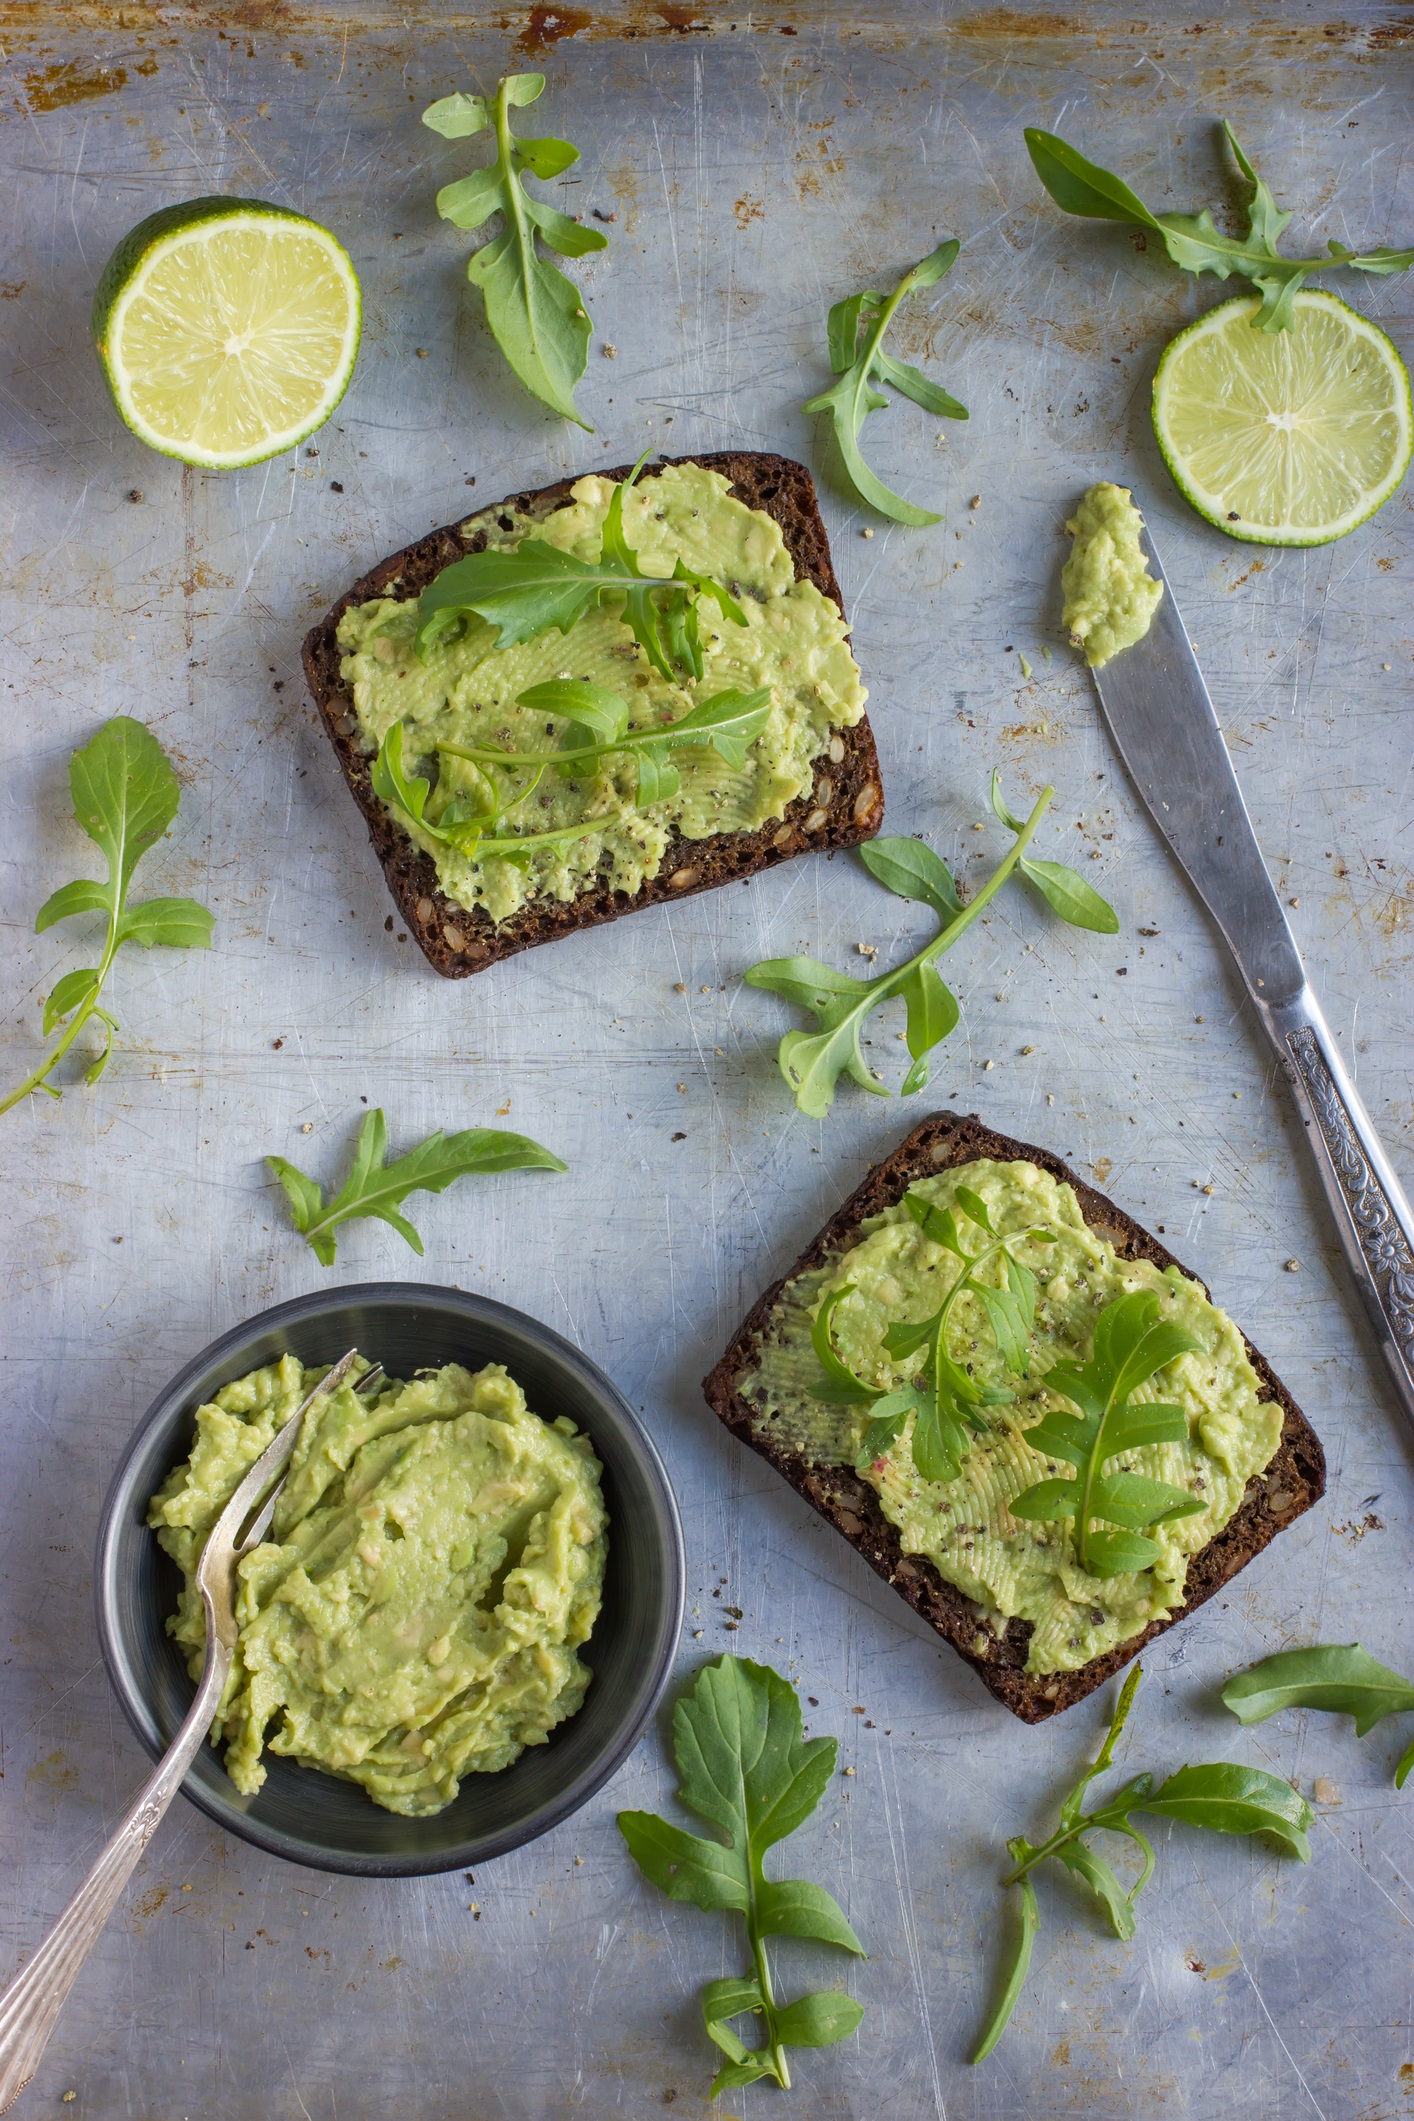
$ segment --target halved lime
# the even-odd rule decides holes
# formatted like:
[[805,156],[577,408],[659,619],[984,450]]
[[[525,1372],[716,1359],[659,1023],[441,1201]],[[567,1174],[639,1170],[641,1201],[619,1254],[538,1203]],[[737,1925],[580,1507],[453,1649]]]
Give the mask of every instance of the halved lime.
[[295,444],[325,422],[343,395],[353,371],[361,328],[361,292],[351,263],[341,244],[322,226],[287,209],[253,200],[208,196],[160,210],[137,225],[116,247],[100,279],[91,316],[95,342],[116,407],[131,430],[152,447],[194,465],[227,469],[261,461]]
[[1350,532],[1382,506],[1406,474],[1414,442],[1409,374],[1394,343],[1378,327],[1329,292],[1306,288],[1297,292],[1291,328],[1270,333],[1250,328],[1261,298],[1247,295],[1224,302],[1175,337],[1162,356],[1153,386],[1153,421],[1160,449],[1179,489],[1199,513],[1233,537],[1263,544],[1307,546],[1330,542]]

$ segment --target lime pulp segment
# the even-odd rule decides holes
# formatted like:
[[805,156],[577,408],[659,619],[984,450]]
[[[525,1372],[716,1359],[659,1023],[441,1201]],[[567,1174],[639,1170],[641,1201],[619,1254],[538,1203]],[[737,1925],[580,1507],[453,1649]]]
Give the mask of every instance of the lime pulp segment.
[[1409,464],[1414,433],[1408,373],[1394,343],[1378,327],[1329,293],[1305,288],[1296,295],[1292,328],[1269,333],[1251,328],[1260,298],[1240,297],[1222,304],[1180,334],[1164,353],[1154,383],[1153,418],[1160,447],[1182,493],[1200,513],[1236,538],[1272,544],[1311,545],[1337,539],[1368,518],[1393,493]]
[[225,468],[260,461],[294,444],[325,421],[347,388],[357,352],[361,314],[358,282],[342,245],[319,225],[278,209],[232,203],[224,214],[199,201],[206,212],[162,231],[140,249],[113,297],[100,333],[100,351],[119,410],[133,431],[154,447],[193,464]]

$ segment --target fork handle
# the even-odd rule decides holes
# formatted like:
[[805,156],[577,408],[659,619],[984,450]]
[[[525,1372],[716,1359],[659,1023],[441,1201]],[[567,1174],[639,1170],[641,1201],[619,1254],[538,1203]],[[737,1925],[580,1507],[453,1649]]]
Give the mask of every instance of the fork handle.
[[231,1662],[231,1651],[208,1631],[208,1655],[199,1688],[179,1732],[42,1944],[0,1996],[0,2114],[5,2113],[35,2076],[45,2048],[76,1979],[210,1729]]

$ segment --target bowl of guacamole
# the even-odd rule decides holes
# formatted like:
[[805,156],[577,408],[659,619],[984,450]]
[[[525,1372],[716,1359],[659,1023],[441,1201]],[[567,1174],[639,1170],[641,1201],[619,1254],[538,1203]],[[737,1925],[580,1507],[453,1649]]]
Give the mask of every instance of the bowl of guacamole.
[[631,1751],[665,1686],[681,1625],[684,1565],[676,1501],[652,1442],[614,1384],[573,1345],[529,1316],[474,1294],[413,1284],[377,1283],[314,1293],[260,1314],[202,1350],[162,1392],[136,1429],[110,1487],[101,1521],[95,1587],[108,1674],[141,1741],[155,1756],[182,1719],[200,1663],[203,1630],[191,1580],[206,1532],[242,1473],[331,1364],[351,1345],[383,1371],[361,1392],[359,1375],[310,1410],[267,1538],[240,1565],[237,1654],[212,1738],[187,1775],[183,1792],[222,1826],[271,1852],[312,1866],[367,1875],[414,1875],[472,1865],[535,1838],[585,1804]]

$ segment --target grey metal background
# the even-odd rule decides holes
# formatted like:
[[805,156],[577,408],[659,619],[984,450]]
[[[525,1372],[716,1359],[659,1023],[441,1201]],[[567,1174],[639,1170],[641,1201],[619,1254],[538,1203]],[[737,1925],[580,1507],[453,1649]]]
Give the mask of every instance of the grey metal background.
[[[692,1615],[681,1670],[728,1646],[788,1668],[853,1767],[791,1850],[791,1867],[832,1884],[867,1942],[860,2037],[801,2063],[792,2112],[837,2116],[1399,2116],[1410,2109],[1410,1810],[1388,1786],[1401,1735],[1294,1717],[1245,1735],[1214,1703],[1224,1673],[1277,1645],[1354,1637],[1409,1668],[1410,1448],[1355,1311],[1283,1093],[1214,942],[1122,780],[1056,616],[1062,516],[1096,476],[1132,481],[1147,506],[1303,949],[1395,1160],[1410,1175],[1410,489],[1348,542],[1304,555],[1230,545],[1185,511],[1157,460],[1145,408],[1159,348],[1220,291],[1048,206],[1023,156],[1022,123],[1056,125],[1178,207],[1225,197],[1212,121],[1227,112],[1307,237],[1380,244],[1414,235],[1408,12],[1363,4],[1230,9],[1218,25],[1169,9],[760,8],[706,28],[675,4],[527,16],[295,2],[281,7],[0,8],[0,162],[4,191],[3,920],[7,1082],[32,1063],[41,996],[84,944],[29,932],[40,898],[94,861],[67,808],[66,757],[114,710],[144,717],[179,765],[182,812],[142,881],[215,908],[216,951],[123,959],[113,987],[124,1033],[105,1082],[4,1120],[0,1974],[41,1934],[144,1768],[97,1664],[88,1561],[99,1499],[126,1433],[155,1390],[208,1336],[324,1275],[290,1230],[260,1158],[278,1150],[327,1179],[340,1172],[365,1101],[385,1105],[395,1145],[502,1114],[571,1161],[563,1180],[506,1177],[415,1202],[425,1261],[370,1224],[342,1239],[336,1274],[452,1281],[522,1305],[579,1341],[647,1411],[685,1507]],[[1228,1756],[1335,1783],[1306,1869],[1246,1843],[1166,1834],[1135,1944],[1107,1940],[1066,1880],[1048,1884],[1031,1988],[1001,2050],[978,2072],[962,2061],[997,1970],[1002,1837],[1037,1825],[1096,1737],[1095,1705],[1034,1733],[1014,1722],[803,1505],[716,1429],[696,1384],[751,1298],[918,1113],[846,1090],[823,1126],[796,1116],[772,1067],[785,1009],[739,984],[760,955],[902,948],[921,921],[843,856],[637,917],[452,986],[385,930],[385,890],[299,681],[300,634],[357,570],[475,501],[655,447],[766,446],[821,460],[798,401],[821,384],[827,303],[893,276],[950,231],[966,239],[951,280],[899,322],[899,344],[971,404],[966,428],[900,405],[870,424],[873,461],[949,519],[927,534],[873,525],[827,484],[823,497],[883,759],[891,829],[925,833],[975,877],[1000,835],[972,833],[995,760],[1015,803],[1051,777],[1060,789],[1045,849],[1080,861],[1121,910],[1117,939],[1066,932],[1013,896],[950,961],[966,1017],[934,1073],[938,1096],[1067,1153],[1192,1262],[1273,1359],[1326,1440],[1330,1495],[1217,1603],[1154,1649],[1125,1762]],[[615,1809],[669,1801],[660,1731],[577,1821],[476,1877],[371,1886],[280,1866],[176,1807],[77,1992],[23,2112],[219,2121],[460,2121],[701,2109],[711,2067],[694,1994],[741,1959],[727,1922],[669,1906],[642,1884],[618,1844]],[[302,207],[342,234],[364,279],[367,329],[354,386],[309,453],[228,477],[185,472],[129,439],[109,407],[88,342],[88,300],[110,246],[143,212],[210,189]],[[426,102],[520,62],[539,44],[551,85],[535,117],[583,148],[567,204],[617,214],[609,252],[580,266],[597,334],[582,395],[596,435],[545,418],[505,375],[460,274],[467,241],[434,218],[433,191],[478,154],[419,127]],[[1341,287],[1414,351],[1414,287],[1399,280]],[[778,1954],[788,1990],[839,1971],[798,1944]],[[878,1063],[896,1083],[899,1020],[876,1033]],[[777,2110],[760,2088],[720,2102],[741,2117]]]

